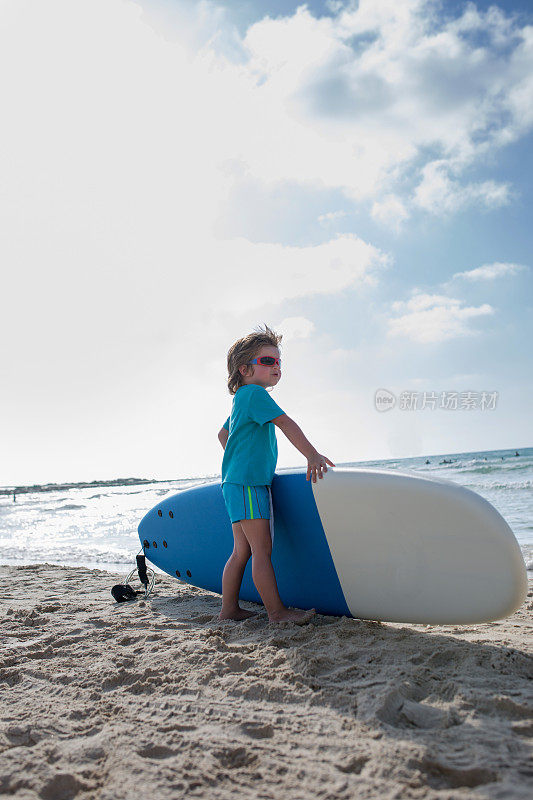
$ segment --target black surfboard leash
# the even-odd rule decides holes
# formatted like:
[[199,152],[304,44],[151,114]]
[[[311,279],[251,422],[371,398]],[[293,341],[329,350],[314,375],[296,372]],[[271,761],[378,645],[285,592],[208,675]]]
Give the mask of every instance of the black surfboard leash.
[[[124,584],[117,584],[112,587],[111,592],[114,599],[118,602],[124,602],[135,599],[140,595],[144,595],[143,599],[147,599],[150,595],[155,585],[155,571],[147,567],[145,554],[144,545],[136,556],[136,568],[131,571]],[[140,590],[134,590],[130,583],[136,573],[141,584],[144,588]]]

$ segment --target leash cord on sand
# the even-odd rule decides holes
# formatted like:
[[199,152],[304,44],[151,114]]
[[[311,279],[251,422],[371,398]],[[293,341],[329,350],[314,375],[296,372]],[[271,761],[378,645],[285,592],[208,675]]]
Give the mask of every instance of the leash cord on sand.
[[[144,548],[142,548],[136,556],[137,567],[131,571],[124,583],[127,585],[136,573],[140,579],[145,591],[144,595],[144,599],[148,598],[152,591],[155,583],[155,571],[146,567],[144,552]],[[139,564],[139,559],[141,559],[143,563]],[[143,581],[143,577],[147,579]]]

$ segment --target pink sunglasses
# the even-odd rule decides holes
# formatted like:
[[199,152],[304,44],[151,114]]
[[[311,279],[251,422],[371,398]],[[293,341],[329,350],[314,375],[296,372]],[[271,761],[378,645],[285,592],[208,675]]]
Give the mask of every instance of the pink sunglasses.
[[251,365],[255,364],[267,366],[271,366],[276,365],[281,366],[281,359],[268,356],[262,356],[264,357],[254,359],[254,360],[247,363]]

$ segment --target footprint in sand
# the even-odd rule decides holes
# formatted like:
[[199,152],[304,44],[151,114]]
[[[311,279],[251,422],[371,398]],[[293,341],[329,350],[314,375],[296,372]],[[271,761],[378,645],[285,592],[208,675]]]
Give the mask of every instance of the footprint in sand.
[[433,788],[438,789],[467,787],[468,788],[474,788],[498,780],[498,773],[483,767],[475,767],[465,768],[457,767],[429,757],[427,757],[416,765],[426,776],[427,783]]
[[144,758],[151,759],[157,759],[157,760],[169,758],[176,754],[176,751],[164,745],[151,743],[137,751],[138,755]]
[[269,724],[265,724],[253,721],[241,723],[240,727],[243,732],[248,736],[255,739],[259,739],[272,738],[274,735],[274,728]]
[[353,756],[343,763],[337,763],[336,766],[339,770],[345,773],[359,774],[363,768],[369,760],[369,758],[365,756]]
[[46,783],[38,795],[45,800],[58,800],[59,797],[63,800],[70,800],[76,796],[81,791],[86,791],[92,787],[80,782],[75,776],[69,773],[59,773]]
[[257,760],[257,756],[251,753],[244,746],[238,746],[236,747],[226,747],[214,753],[221,766],[233,769],[237,769],[254,764]]

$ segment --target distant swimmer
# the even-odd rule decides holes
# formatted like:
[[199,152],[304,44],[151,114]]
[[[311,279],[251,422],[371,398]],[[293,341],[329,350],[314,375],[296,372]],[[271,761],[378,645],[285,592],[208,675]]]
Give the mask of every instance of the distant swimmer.
[[428,458],[425,463],[426,464],[430,464],[430,462]]
[[520,454],[519,455],[518,451],[515,451],[515,456],[519,456]]

